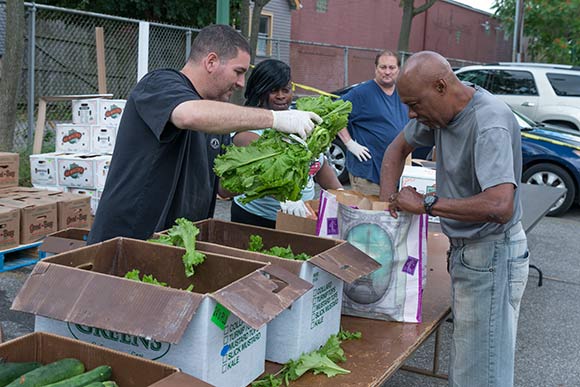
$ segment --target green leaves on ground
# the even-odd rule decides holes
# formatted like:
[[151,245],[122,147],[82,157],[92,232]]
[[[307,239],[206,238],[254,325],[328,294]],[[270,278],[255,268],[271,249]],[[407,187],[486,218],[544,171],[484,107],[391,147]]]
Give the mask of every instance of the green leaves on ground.
[[298,99],[296,105],[299,110],[313,111],[323,118],[323,123],[316,126],[306,142],[307,147],[291,139],[284,134],[273,130],[265,130],[260,138],[245,147],[237,147],[233,145],[226,147],[226,153],[217,157],[214,164],[214,171],[221,178],[220,182],[222,187],[232,192],[245,194],[245,198],[240,201],[244,203],[267,196],[271,196],[280,201],[291,200],[295,201],[300,199],[302,189],[306,186],[311,162],[327,149],[340,130],[346,126],[352,106],[350,102],[341,100],[333,101],[328,97],[306,97]]
[[269,374],[258,380],[252,383],[252,387],[278,387],[284,384],[288,386],[291,381],[295,381],[307,372],[311,371],[315,374],[325,373],[329,378],[338,375],[351,373],[335,363],[347,361],[343,350],[340,346],[343,341],[354,339],[358,339],[362,336],[360,332],[353,333],[341,330],[337,335],[331,335],[325,344],[318,350],[302,355],[296,360],[291,360],[285,364],[279,372],[275,374]]
[[196,238],[200,231],[192,222],[184,218],[178,218],[175,225],[168,230],[167,234],[162,234],[159,239],[150,239],[149,242],[157,243],[185,248],[186,252],[183,257],[183,262],[185,269],[185,273],[188,278],[194,275],[194,266],[204,263],[205,255],[195,249]]
[[311,258],[308,254],[302,253],[298,254],[294,254],[290,247],[283,247],[275,246],[265,250],[262,237],[258,235],[251,235],[248,250],[278,257],[288,259],[305,261]]

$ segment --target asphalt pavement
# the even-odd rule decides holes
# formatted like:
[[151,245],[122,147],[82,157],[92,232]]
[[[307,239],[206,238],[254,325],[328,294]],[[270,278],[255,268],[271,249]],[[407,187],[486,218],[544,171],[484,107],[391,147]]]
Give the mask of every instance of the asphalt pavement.
[[[560,218],[545,217],[528,234],[531,263],[543,270],[543,286],[538,287],[538,273],[532,269],[521,306],[516,358],[515,385],[519,387],[539,386],[546,387],[580,386],[580,365],[576,353],[580,345],[580,330],[577,323],[580,319],[580,258],[579,251],[580,208],[577,204],[566,214]],[[5,341],[33,331],[35,321],[31,315],[9,310],[12,301],[29,273],[30,267],[0,273],[0,320],[4,331]],[[383,386],[395,387],[434,386],[447,386],[446,381],[400,370]],[[430,338],[407,362],[408,365],[430,369],[432,365],[434,339]],[[442,325],[439,372],[447,373],[451,323],[447,322]],[[229,220],[230,201],[218,201],[215,218]]]

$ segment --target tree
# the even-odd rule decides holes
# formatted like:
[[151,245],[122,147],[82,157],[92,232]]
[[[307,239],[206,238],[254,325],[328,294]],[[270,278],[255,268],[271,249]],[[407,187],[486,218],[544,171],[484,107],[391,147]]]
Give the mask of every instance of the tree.
[[[580,0],[555,1],[551,0],[525,0],[524,7],[524,36],[529,38],[528,48],[532,61],[548,62],[579,65],[580,61],[580,17]],[[515,14],[515,0],[497,0],[492,8],[495,9],[495,16],[500,19],[508,31],[513,31]]]
[[5,41],[5,51],[3,59],[2,73],[0,75],[0,150],[7,151],[12,151],[14,144],[14,135],[16,123],[17,98],[18,86],[22,68],[24,37],[24,5],[23,0],[7,0],[6,5],[6,30],[11,32],[6,34]]
[[438,0],[428,0],[423,4],[419,6],[415,7],[414,4],[415,0],[400,0],[400,6],[403,10],[402,20],[399,38],[398,43],[398,48],[397,48],[399,52],[408,52],[409,46],[409,39],[411,31],[412,23],[412,19],[417,15],[424,12],[432,6]]
[[[201,28],[210,24],[215,23],[216,9],[216,0],[117,0],[113,1],[107,0],[93,0],[89,1],[67,0],[40,0],[41,3],[62,7],[89,11],[93,12],[125,17],[142,20],[166,23],[197,28]],[[230,0],[230,10],[238,9],[241,0]]]

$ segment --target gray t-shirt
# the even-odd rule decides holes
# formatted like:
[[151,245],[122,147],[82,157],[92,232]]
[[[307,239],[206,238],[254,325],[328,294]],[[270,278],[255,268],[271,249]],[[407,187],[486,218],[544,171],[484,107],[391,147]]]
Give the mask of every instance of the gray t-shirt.
[[520,128],[512,112],[506,104],[478,86],[467,84],[476,90],[470,102],[444,129],[431,129],[415,120],[410,121],[404,130],[406,142],[416,147],[435,145],[437,150],[437,164],[436,191],[440,197],[456,199],[470,197],[480,193],[488,188],[505,183],[511,183],[516,186],[513,217],[507,224],[491,223],[473,223],[441,218],[442,231],[449,237],[476,239],[492,234],[502,233],[520,221],[522,213],[519,184],[521,180],[522,166],[521,139]]

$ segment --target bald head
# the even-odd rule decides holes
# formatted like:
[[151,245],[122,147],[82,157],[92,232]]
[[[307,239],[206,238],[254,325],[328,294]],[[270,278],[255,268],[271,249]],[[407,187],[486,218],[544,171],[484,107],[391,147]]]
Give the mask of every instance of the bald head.
[[473,94],[473,89],[461,83],[452,70],[450,65],[446,59],[438,53],[429,51],[424,51],[412,55],[405,64],[397,81],[397,87],[400,98],[409,108],[409,118],[415,118],[431,128],[443,128],[460,112],[470,99]]
[[401,72],[398,82],[399,89],[401,86],[401,82],[403,82],[403,86],[407,86],[407,82],[411,86],[419,86],[424,87],[429,84],[430,85],[434,82],[440,79],[444,79],[448,82],[456,78],[448,61],[438,53],[430,51],[422,51],[411,56],[407,61]]

